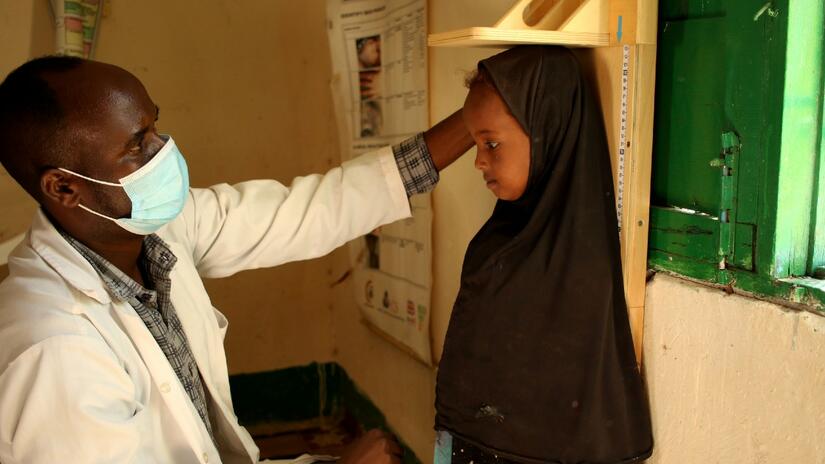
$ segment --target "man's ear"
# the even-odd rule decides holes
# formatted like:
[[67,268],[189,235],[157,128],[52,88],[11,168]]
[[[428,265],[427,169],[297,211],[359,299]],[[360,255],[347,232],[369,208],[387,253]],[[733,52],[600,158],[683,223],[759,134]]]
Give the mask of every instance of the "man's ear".
[[79,183],[77,177],[54,168],[44,171],[40,178],[40,187],[42,195],[49,201],[57,203],[68,208],[73,208],[78,206],[80,201]]

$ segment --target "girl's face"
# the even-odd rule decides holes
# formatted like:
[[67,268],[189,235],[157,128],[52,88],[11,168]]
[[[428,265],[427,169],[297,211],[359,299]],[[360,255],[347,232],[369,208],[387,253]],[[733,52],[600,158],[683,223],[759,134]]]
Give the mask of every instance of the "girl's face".
[[481,171],[488,188],[500,199],[510,201],[519,199],[526,189],[530,165],[530,143],[529,138],[512,114],[499,94],[490,84],[481,82],[473,84],[463,106],[463,118],[477,146],[477,154],[474,166]]

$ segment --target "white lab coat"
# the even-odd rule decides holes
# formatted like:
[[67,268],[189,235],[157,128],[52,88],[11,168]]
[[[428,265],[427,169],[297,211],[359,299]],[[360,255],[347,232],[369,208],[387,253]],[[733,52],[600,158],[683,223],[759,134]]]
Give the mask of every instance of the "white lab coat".
[[258,449],[233,412],[223,341],[228,321],[211,303],[200,277],[225,277],[241,271],[321,256],[380,225],[410,216],[409,204],[391,149],[385,148],[345,163],[325,174],[296,178],[290,187],[267,180],[192,190],[182,214],[158,232],[179,259],[171,273],[172,299],[204,381],[220,452],[216,447],[161,349],[132,307],[125,302],[113,301],[95,270],[58,233],[41,211],[37,213],[30,231],[9,258],[10,275],[0,286],[0,461],[4,463],[248,463],[258,460]]

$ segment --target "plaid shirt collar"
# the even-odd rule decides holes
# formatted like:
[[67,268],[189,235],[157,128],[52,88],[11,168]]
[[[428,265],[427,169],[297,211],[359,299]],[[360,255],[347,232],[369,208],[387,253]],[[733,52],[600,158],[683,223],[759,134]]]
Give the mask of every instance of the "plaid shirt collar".
[[[82,243],[62,230],[58,230],[61,234],[93,267],[97,271],[113,298],[123,301],[128,301],[132,298],[136,298],[148,304],[156,305],[157,299],[157,292],[146,288],[124,273],[114,265]],[[177,258],[166,243],[154,233],[144,237],[141,264],[145,267],[144,271],[151,276],[155,282],[168,277],[177,261]]]

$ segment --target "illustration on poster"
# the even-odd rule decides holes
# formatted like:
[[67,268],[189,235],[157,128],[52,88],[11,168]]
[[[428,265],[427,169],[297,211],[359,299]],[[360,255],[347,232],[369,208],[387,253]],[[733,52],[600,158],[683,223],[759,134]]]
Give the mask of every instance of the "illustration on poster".
[[374,68],[381,66],[381,42],[380,35],[374,35],[357,39],[356,40],[356,45],[359,67],[362,70]]

